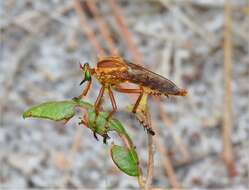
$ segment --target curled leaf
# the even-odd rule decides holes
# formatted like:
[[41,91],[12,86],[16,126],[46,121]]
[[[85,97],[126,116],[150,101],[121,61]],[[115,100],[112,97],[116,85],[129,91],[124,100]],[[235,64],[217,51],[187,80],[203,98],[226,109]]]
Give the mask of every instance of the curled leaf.
[[76,102],[72,101],[53,101],[49,102],[46,102],[30,108],[24,112],[23,113],[23,118],[31,117],[38,118],[43,118],[57,121],[70,119],[70,118],[74,116],[75,112],[74,109],[77,104]]
[[75,114],[75,107],[78,106],[82,107],[86,109],[91,109],[93,106],[90,104],[79,99],[75,98],[73,100],[59,101],[53,101],[47,102],[34,106],[23,112],[23,118],[32,117],[37,118],[41,118],[53,120],[58,121],[63,120],[67,120],[74,116]]

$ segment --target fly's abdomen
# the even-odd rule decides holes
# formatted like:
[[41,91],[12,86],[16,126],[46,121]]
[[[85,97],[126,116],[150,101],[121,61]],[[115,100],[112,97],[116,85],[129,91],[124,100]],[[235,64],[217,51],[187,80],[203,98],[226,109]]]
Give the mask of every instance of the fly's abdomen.
[[185,96],[187,93],[187,91],[183,89],[178,88],[173,82],[160,75],[159,75],[141,67],[136,65],[129,65],[128,76],[130,82],[137,84],[145,88],[145,93],[147,93],[153,95],[172,95]]
[[165,95],[165,96],[169,95],[173,95],[184,96],[187,94],[186,90],[178,88],[175,84],[168,80],[161,79],[157,78],[151,78],[147,77],[145,81],[136,81],[141,83],[140,84],[140,85],[145,87],[148,94],[155,95]]

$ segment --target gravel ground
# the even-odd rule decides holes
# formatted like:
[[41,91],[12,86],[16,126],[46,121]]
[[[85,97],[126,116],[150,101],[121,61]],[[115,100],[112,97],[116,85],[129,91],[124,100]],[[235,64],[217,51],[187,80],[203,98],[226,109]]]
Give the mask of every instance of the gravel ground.
[[[92,66],[96,61],[96,54],[86,37],[82,32],[79,25],[79,20],[70,1],[47,0],[39,1],[24,0],[20,1],[9,0],[0,2],[1,52],[0,67],[0,188],[14,189],[21,188],[87,188],[92,189],[115,188],[139,188],[136,179],[120,172],[112,162],[109,155],[109,146],[96,141],[88,129],[78,127],[76,118],[65,125],[60,122],[32,119],[22,120],[22,112],[30,106],[46,101],[70,99],[80,94],[82,88],[78,85],[82,77],[78,63],[89,61]],[[160,117],[159,111],[150,99],[150,107],[154,125],[160,129],[160,134],[155,135],[167,149],[181,186],[185,188],[216,188],[249,189],[249,184],[249,44],[249,2],[245,0],[231,1],[232,7],[232,42],[233,46],[232,67],[232,141],[234,158],[237,174],[232,178],[228,177],[227,171],[221,156],[223,146],[222,137],[222,128],[224,89],[223,51],[224,1],[210,0],[166,1],[167,7],[159,0],[144,1],[118,0],[128,25],[143,56],[147,67],[165,76],[188,90],[189,94],[186,98],[162,98],[161,105],[171,122],[169,129],[165,127]],[[135,119],[123,111],[132,102],[127,95],[114,93],[120,111],[116,115],[123,123],[134,140],[140,159],[141,165],[145,171],[147,157],[146,134]],[[118,48],[126,58],[132,59],[125,45],[125,40],[119,37],[116,24],[107,4],[98,0],[101,12],[109,24]],[[155,163],[152,187],[171,188],[163,166],[161,157],[155,147]],[[174,137],[178,137],[191,157],[191,162],[184,162]],[[95,80],[87,100],[94,102],[98,92],[99,86]],[[95,21],[90,16],[87,21],[94,29],[101,44],[106,45],[100,38]],[[113,134],[109,143],[119,141]],[[110,108],[109,102],[105,100],[105,107]]]

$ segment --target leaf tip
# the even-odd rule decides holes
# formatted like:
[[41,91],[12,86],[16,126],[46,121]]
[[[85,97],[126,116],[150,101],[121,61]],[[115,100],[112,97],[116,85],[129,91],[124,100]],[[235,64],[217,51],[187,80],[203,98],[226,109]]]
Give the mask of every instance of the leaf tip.
[[32,115],[32,113],[28,111],[25,111],[25,113],[24,111],[22,115],[23,119],[24,119],[28,117],[31,117]]

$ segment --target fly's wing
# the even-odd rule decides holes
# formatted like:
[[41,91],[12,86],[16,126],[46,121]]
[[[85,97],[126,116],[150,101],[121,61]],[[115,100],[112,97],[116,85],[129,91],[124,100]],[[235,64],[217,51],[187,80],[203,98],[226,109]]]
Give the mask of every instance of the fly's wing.
[[128,68],[127,74],[130,82],[149,88],[154,91],[166,95],[176,95],[185,96],[187,92],[183,89],[178,88],[174,83],[166,78],[151,71],[139,65],[126,61],[125,60],[126,64],[127,62]]

